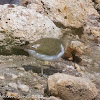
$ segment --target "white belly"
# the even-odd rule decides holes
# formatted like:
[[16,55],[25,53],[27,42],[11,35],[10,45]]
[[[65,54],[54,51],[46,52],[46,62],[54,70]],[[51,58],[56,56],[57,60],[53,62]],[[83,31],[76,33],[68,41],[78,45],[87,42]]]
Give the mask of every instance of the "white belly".
[[50,60],[54,60],[60,57],[64,54],[64,49],[62,45],[61,46],[61,52],[59,54],[51,56],[47,55],[40,54],[33,50],[26,49],[25,52],[26,50],[29,54],[38,59],[44,60],[48,60],[46,61]]

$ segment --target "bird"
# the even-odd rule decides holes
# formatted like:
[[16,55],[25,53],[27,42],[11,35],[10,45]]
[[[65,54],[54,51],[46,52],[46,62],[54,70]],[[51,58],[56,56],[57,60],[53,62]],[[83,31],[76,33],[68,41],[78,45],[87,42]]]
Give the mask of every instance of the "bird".
[[[60,39],[52,38],[42,38],[40,39],[39,39],[36,41],[32,43],[30,43],[26,45],[22,46],[24,50],[25,51],[29,53],[29,55],[39,60],[44,61],[45,61],[46,64],[48,61],[52,61],[57,59],[61,57],[64,53],[64,47],[62,41]],[[43,75],[43,65],[41,68],[41,75]]]

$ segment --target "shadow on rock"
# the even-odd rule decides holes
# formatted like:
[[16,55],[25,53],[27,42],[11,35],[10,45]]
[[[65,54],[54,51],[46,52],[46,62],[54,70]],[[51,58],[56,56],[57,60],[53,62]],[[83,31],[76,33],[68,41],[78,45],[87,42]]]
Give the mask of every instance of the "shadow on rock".
[[[56,68],[52,66],[44,66],[43,71],[44,74],[47,75],[54,75],[52,74],[59,72],[63,72],[61,70]],[[24,71],[28,71],[32,70],[32,72],[40,74],[41,72],[41,67],[28,65],[23,65],[25,66],[21,66],[26,70]]]

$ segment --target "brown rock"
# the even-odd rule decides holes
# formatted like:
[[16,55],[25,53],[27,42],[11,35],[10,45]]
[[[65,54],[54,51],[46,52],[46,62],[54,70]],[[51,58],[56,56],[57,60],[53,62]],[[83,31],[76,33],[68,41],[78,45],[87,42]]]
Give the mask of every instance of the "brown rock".
[[6,95],[8,99],[9,98],[18,98],[18,93],[10,92],[8,91]]
[[93,83],[89,80],[79,77],[76,77],[64,74],[58,73],[55,74],[50,76],[49,75],[48,82],[48,89],[51,95],[59,96],[61,99],[66,100],[91,100],[97,96],[98,92],[96,88],[94,83]]
[[[86,11],[84,10],[87,2],[82,2],[79,0],[77,0],[77,3],[76,0],[72,1],[74,0],[70,1],[72,0],[68,1],[70,0],[48,0],[50,1],[45,0],[41,0],[41,3],[40,0],[22,0],[21,4],[19,4],[27,7],[31,9],[34,9],[38,12],[42,13],[47,16],[52,20],[59,23],[56,24],[62,23],[60,24],[63,24],[63,26],[72,26],[77,27],[77,28],[82,26],[85,21],[87,20],[86,15]],[[77,10],[78,8],[78,12]]]
[[80,57],[80,54],[83,54],[85,49],[85,47],[84,43],[83,43],[79,41],[72,41],[68,46],[66,50],[64,55],[62,57],[63,59],[67,59],[73,61],[76,54],[78,56],[79,55]]
[[[35,9],[38,12],[43,14],[47,16],[52,20],[55,22],[57,22],[56,24],[61,27],[63,26],[65,27],[70,26],[78,28],[83,26],[86,21],[87,23],[88,18],[88,14],[89,15],[93,13],[97,15],[98,15],[97,11],[94,9],[93,2],[91,2],[91,0],[86,1],[84,0],[85,1],[77,0],[54,0],[56,1],[52,0],[40,0],[42,1],[38,0],[21,0],[23,1],[19,4],[31,9]],[[96,0],[98,1],[100,0]],[[62,25],[59,25],[60,24]]]
[[100,0],[95,0],[96,2],[96,3],[100,4]]

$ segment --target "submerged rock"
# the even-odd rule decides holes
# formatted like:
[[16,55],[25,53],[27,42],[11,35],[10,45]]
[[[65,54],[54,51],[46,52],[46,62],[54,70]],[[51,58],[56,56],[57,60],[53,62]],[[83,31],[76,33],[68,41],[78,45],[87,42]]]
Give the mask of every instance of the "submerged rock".
[[94,83],[91,82],[91,81],[84,78],[78,77],[76,77],[69,75],[58,73],[55,74],[50,76],[49,75],[48,82],[48,89],[50,94],[53,95],[57,96],[63,99],[64,100],[91,100],[97,96],[98,92],[96,88]]

